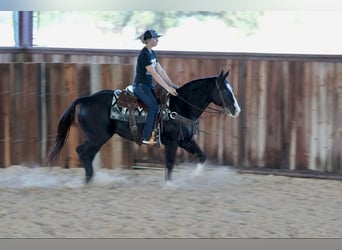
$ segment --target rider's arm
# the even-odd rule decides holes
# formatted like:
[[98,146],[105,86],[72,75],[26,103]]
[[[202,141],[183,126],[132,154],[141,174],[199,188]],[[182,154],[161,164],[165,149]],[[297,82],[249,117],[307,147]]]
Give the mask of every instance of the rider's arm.
[[157,72],[168,85],[172,87],[177,89],[179,87],[174,83],[173,83],[166,72],[162,67],[158,61],[155,68]]
[[171,94],[175,96],[177,95],[177,93],[175,89],[168,84],[154,68],[152,65],[148,65],[147,67],[146,65],[146,70],[150,73],[155,81],[164,88]]

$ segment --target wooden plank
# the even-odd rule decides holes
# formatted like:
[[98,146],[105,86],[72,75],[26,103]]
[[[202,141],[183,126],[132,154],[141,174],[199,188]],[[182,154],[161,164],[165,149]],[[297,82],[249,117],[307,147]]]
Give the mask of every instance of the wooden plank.
[[310,144],[309,165],[309,169],[318,171],[319,167],[319,162],[318,151],[319,149],[318,126],[319,104],[318,106],[319,100],[319,80],[318,63],[312,63],[311,89],[310,94],[311,98],[311,102],[310,111],[309,109],[311,119],[310,120],[311,127],[310,132],[311,130],[310,137]]
[[38,99],[39,99],[38,89],[39,79],[39,65],[34,63],[25,63],[23,66],[23,84],[22,91],[23,89],[22,100],[22,114],[23,122],[21,125],[21,130],[23,131],[22,140],[23,138],[22,147],[24,160],[25,164],[34,165],[40,163],[39,150],[39,132],[40,128],[39,121],[40,112]]
[[10,119],[11,115],[10,114],[11,110],[10,106],[10,64],[5,64],[1,63],[0,66],[0,105],[2,108],[0,114],[0,168],[6,167],[10,166],[11,162],[10,131]]
[[327,124],[328,120],[327,111],[327,83],[325,78],[326,66],[324,62],[318,64],[318,72],[319,76],[318,89],[318,94],[319,98],[318,105],[318,113],[319,117],[318,122],[318,127],[319,149],[319,155],[318,153],[319,161],[319,171],[325,171],[326,167],[327,151],[326,151],[328,140],[326,132],[327,130]]
[[90,72],[91,72],[89,64],[78,64],[76,65],[77,69],[78,88],[78,96],[86,96],[90,95],[91,91],[91,85],[90,80],[91,82]]
[[239,116],[238,129],[239,140],[238,159],[237,166],[242,167],[240,168],[244,167],[244,161],[246,154],[246,138],[245,134],[246,112],[246,94],[245,96],[246,90],[246,62],[243,60],[238,62],[239,73],[238,77],[239,81],[238,95],[241,112]]
[[47,162],[47,157],[48,151],[47,153],[48,147],[47,149],[48,143],[48,134],[47,127],[49,122],[47,118],[47,108],[46,89],[47,91],[46,84],[46,67],[45,63],[40,63],[39,66],[39,84],[38,82],[39,87],[38,91],[40,96],[39,101],[39,110],[40,114],[39,118],[40,130],[39,132],[40,136],[39,140],[40,150],[39,155],[40,153],[40,165],[42,166],[46,166]]
[[311,125],[310,127],[311,121],[311,100],[312,78],[312,74],[313,66],[311,62],[302,62],[304,68],[303,71],[303,122],[302,126],[303,130],[303,144],[304,148],[301,152],[303,161],[304,169],[309,169],[310,153],[310,143]]
[[12,159],[11,165],[18,165],[23,163],[24,159],[23,154],[24,150],[22,147],[23,143],[22,124],[26,123],[23,119],[22,110],[23,105],[22,103],[23,89],[22,91],[23,75],[23,64],[19,63],[16,63],[12,65],[10,72],[11,102],[11,107],[13,107],[13,112],[11,112],[10,121],[10,127],[11,149],[11,161]]
[[333,122],[332,141],[331,164],[331,171],[335,173],[342,173],[342,63],[337,63],[335,72],[336,76],[332,91],[331,96],[333,96]]
[[[63,64],[63,87],[66,96],[65,101],[66,106],[70,105],[75,99],[79,97],[78,91],[78,87],[77,70],[76,64]],[[68,167],[72,168],[79,167],[79,158],[76,149],[79,143],[79,130],[80,130],[79,126],[75,127],[73,126],[70,130],[68,140],[66,144],[67,153]]]
[[336,110],[338,106],[334,106],[334,94],[337,90],[338,92],[338,88],[335,84],[337,76],[336,71],[336,64],[330,63],[325,63],[325,72],[324,79],[326,87],[326,104],[325,108],[326,118],[326,128],[325,126],[326,142],[324,150],[325,151],[326,157],[324,165],[324,172],[333,172],[332,156],[333,152],[334,130],[335,123],[334,120]]
[[[70,103],[64,101],[66,94],[63,87],[63,64],[53,63],[46,63],[46,102],[47,122],[48,120],[47,129],[47,136],[48,134],[47,148],[49,152],[54,144],[59,120],[65,110]],[[65,167],[68,165],[67,156],[67,152],[66,148],[63,148],[60,154],[59,160],[59,164]]]
[[252,61],[246,61],[246,68],[245,70],[246,74],[244,88],[245,91],[244,96],[244,111],[243,116],[244,114],[243,125],[243,129],[242,133],[244,134],[244,145],[243,154],[241,160],[241,164],[245,167],[250,167],[251,165],[251,157],[250,159],[251,151],[251,147],[252,125],[250,121],[251,121],[252,111],[253,102],[252,97],[253,93],[252,84],[252,71],[251,69],[252,65]]
[[240,61],[238,60],[233,60],[231,64],[231,70],[228,78],[232,86],[235,95],[239,103],[241,109],[242,109],[240,114],[238,118],[229,119],[229,116],[228,118],[230,121],[229,125],[231,128],[231,144],[232,148],[230,151],[231,156],[232,160],[233,160],[231,164],[234,166],[238,166],[239,165],[240,151],[240,146],[242,138],[241,137],[240,119],[242,119],[244,112],[242,105],[243,105],[243,99],[242,101],[243,95],[241,94],[242,90],[243,92],[242,79],[240,79]]
[[290,102],[289,97],[290,85],[289,66],[289,62],[285,61],[281,63],[281,70],[280,68],[281,80],[280,86],[281,94],[281,131],[282,149],[282,153],[281,157],[282,161],[281,167],[284,168],[289,169],[290,167],[290,159],[289,155],[290,145],[290,135],[288,127],[290,124],[289,119],[290,121],[289,102]]
[[251,77],[249,87],[251,90],[251,96],[250,94],[251,101],[251,105],[249,108],[250,112],[249,113],[248,122],[250,125],[249,150],[249,154],[248,156],[250,161],[254,166],[258,166],[258,139],[258,116],[259,118],[258,111],[259,104],[260,86],[260,61],[252,61],[251,64],[251,73],[250,71]]
[[282,96],[283,94],[281,85],[283,84],[281,70],[281,62],[268,62],[267,75],[268,75],[267,86],[267,98],[266,103],[265,114],[267,114],[265,129],[266,134],[265,143],[265,166],[272,168],[278,168],[281,163],[282,139],[281,135],[282,123]]
[[276,168],[285,168],[283,164],[283,143],[284,143],[282,135],[283,124],[283,116],[282,112],[283,108],[283,81],[281,73],[282,67],[283,62],[273,62],[274,67],[272,71],[271,76],[271,82],[274,83],[271,88],[270,95],[274,96],[273,101],[270,105],[276,107],[273,115],[272,113],[272,119],[277,125],[270,139],[275,141],[275,143],[271,149],[273,152],[268,151],[268,163],[271,167]]
[[[267,72],[269,64],[265,61],[260,61],[259,64],[260,65],[259,72],[258,91],[254,93],[258,96],[257,119],[257,126],[255,131],[256,133],[256,145],[255,143],[256,151],[256,161],[258,167],[265,167],[266,162],[265,161],[266,137],[267,130],[266,132],[267,125],[266,127],[268,117],[267,114],[267,98],[268,92],[267,85],[273,84],[269,82]],[[273,107],[271,112],[274,112]]]
[[101,72],[101,65],[97,64],[91,64],[90,67],[90,85],[91,85],[90,89],[90,93],[92,94],[101,90],[102,90],[102,86],[101,75],[100,70]]
[[295,126],[293,127],[296,137],[292,138],[295,145],[294,160],[294,168],[299,170],[303,170],[307,169],[307,162],[308,160],[306,151],[305,122],[305,110],[304,93],[305,85],[303,73],[304,69],[303,68],[303,64],[296,62],[294,65],[294,84],[293,88],[294,92],[293,99],[294,103],[293,110],[295,115],[294,120]]
[[290,62],[289,65],[289,85],[288,100],[289,98],[288,107],[288,113],[289,111],[288,120],[288,125],[289,145],[288,155],[289,159],[289,167],[292,171],[296,168],[296,164],[297,142],[297,122],[296,118],[297,118],[296,114],[297,94],[297,78],[296,63],[294,62]]

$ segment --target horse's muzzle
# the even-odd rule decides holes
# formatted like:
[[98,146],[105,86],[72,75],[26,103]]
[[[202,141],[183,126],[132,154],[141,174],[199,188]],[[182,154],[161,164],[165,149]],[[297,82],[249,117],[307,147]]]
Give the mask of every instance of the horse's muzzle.
[[224,113],[227,114],[232,117],[238,117],[240,112],[241,112],[241,111],[240,107],[234,107],[233,113],[232,111],[230,111],[226,106],[224,109]]

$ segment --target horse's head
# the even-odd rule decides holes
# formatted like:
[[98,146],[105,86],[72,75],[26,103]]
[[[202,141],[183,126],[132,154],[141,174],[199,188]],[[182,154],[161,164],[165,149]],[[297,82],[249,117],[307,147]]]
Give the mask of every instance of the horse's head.
[[233,90],[230,84],[227,79],[228,74],[229,76],[229,71],[225,73],[222,70],[221,72],[216,78],[216,91],[214,91],[212,97],[212,101],[217,105],[223,107],[224,111],[224,113],[228,114],[234,117],[238,116],[241,110],[237,100],[234,95]]

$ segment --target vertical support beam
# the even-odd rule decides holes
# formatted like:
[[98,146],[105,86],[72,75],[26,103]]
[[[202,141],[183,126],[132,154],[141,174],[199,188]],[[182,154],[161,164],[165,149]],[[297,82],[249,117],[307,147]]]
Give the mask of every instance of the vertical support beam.
[[24,48],[28,48],[32,47],[33,43],[33,11],[19,11],[18,16],[18,26],[17,26],[19,42],[18,46]]

